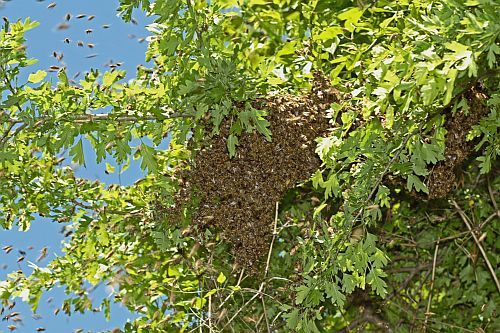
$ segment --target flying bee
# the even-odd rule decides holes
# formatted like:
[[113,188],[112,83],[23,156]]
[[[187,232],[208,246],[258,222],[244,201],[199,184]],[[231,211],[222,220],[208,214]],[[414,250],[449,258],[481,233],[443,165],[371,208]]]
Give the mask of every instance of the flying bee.
[[1,249],[4,251],[8,254],[9,253],[13,250],[13,247],[9,245],[10,246],[5,246]]
[[45,247],[40,250],[40,254],[36,260],[38,262],[44,259],[47,255],[48,251],[48,247]]
[[49,9],[50,9],[54,8],[57,4],[54,2],[50,3],[47,7]]
[[70,27],[68,23],[64,22],[62,22],[58,24],[57,29],[58,30],[66,30]]
[[90,21],[94,19],[95,17],[95,15],[91,15],[88,17],[88,21]]
[[80,14],[75,17],[78,19],[80,19],[86,17],[86,15],[84,14]]

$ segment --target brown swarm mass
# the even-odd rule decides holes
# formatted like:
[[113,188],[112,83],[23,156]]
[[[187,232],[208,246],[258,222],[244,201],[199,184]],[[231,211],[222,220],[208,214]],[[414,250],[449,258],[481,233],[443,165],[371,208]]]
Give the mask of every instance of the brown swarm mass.
[[487,97],[476,88],[472,88],[462,96],[466,99],[469,110],[467,115],[462,111],[458,112],[454,115],[448,118],[444,128],[447,128],[445,154],[445,159],[432,168],[427,179],[427,186],[429,190],[428,199],[445,198],[455,185],[456,175],[457,168],[461,166],[471,153],[476,142],[471,141],[467,141],[466,137],[473,125],[475,125],[487,114],[488,110],[485,104]]
[[315,153],[315,138],[325,135],[329,126],[326,111],[332,102],[338,102],[340,94],[329,86],[326,80],[317,77],[312,90],[308,94],[300,96],[275,96],[256,102],[269,113],[267,117],[272,133],[272,142],[266,141],[264,137],[255,131],[251,133],[244,133],[240,136],[235,158],[229,159],[226,142],[230,125],[226,122],[220,126],[220,135],[213,138],[196,153],[190,170],[183,176],[185,186],[179,194],[179,200],[185,201],[194,192],[199,202],[191,220],[202,230],[208,227],[214,227],[221,231],[222,237],[231,244],[236,263],[242,266],[255,270],[268,250],[274,217],[275,206],[287,191],[301,181],[307,180],[315,170],[319,168],[321,161]]

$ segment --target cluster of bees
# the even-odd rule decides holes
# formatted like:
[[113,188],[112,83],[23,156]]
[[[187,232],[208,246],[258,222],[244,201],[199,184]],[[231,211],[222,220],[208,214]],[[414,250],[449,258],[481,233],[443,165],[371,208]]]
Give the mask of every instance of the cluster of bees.
[[462,111],[458,112],[447,119],[445,126],[447,132],[445,146],[445,159],[437,163],[429,172],[426,184],[429,191],[428,199],[442,198],[446,197],[456,184],[456,171],[466,160],[472,152],[474,147],[478,143],[475,141],[467,141],[467,135],[473,127],[490,111],[485,102],[488,97],[482,92],[480,86],[472,88],[464,93],[463,97],[467,100],[469,111],[467,115]]
[[235,157],[230,159],[226,146],[226,139],[229,133],[230,122],[222,122],[220,135],[213,138],[196,153],[190,170],[183,175],[182,181],[184,185],[178,195],[176,209],[188,203],[193,193],[197,196],[199,203],[192,217],[194,223],[201,230],[208,228],[215,228],[221,231],[223,238],[231,244],[237,265],[256,272],[269,248],[269,243],[272,232],[276,203],[280,201],[287,191],[295,186],[299,182],[307,180],[320,166],[321,162],[315,151],[316,144],[314,139],[326,134],[329,127],[326,111],[332,103],[340,100],[340,93],[329,86],[328,82],[318,75],[313,88],[309,93],[299,96],[288,95],[272,97],[254,102],[254,107],[267,110],[269,115],[266,119],[271,123],[272,142],[267,142],[262,135],[256,132],[241,134]]

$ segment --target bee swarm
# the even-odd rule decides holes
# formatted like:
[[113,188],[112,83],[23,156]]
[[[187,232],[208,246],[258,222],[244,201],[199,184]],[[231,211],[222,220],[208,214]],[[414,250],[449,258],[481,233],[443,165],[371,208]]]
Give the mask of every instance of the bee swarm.
[[231,244],[236,263],[253,271],[264,261],[268,250],[273,226],[275,206],[287,191],[301,181],[307,180],[315,170],[319,168],[321,162],[315,151],[316,144],[315,138],[326,135],[329,123],[325,112],[333,102],[340,102],[340,93],[332,88],[327,81],[317,76],[310,93],[300,96],[278,96],[256,101],[254,107],[258,105],[268,111],[267,120],[271,123],[272,142],[266,141],[264,137],[255,131],[251,133],[244,133],[240,136],[235,158],[230,159],[226,143],[230,125],[228,121],[221,123],[220,135],[214,137],[197,152],[189,170],[182,175],[185,184],[179,193],[175,210],[179,213],[181,205],[188,204],[193,193],[199,202],[192,214],[192,223],[202,230],[209,227],[219,229],[223,238]]
[[427,178],[427,186],[429,190],[428,199],[445,198],[456,184],[456,172],[463,164],[472,152],[478,140],[467,141],[467,135],[474,125],[478,124],[481,119],[486,116],[489,110],[485,104],[488,97],[477,88],[475,87],[464,93],[464,97],[467,101],[469,111],[467,116],[462,109],[447,119],[445,126],[447,132],[446,136],[445,159],[437,163],[434,167],[429,170],[429,174]]

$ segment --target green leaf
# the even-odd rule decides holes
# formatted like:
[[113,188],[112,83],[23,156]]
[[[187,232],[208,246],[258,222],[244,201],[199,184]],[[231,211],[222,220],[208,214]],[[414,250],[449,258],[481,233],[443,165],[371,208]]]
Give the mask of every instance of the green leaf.
[[357,22],[362,15],[363,13],[363,11],[357,7],[354,7],[342,13],[337,16],[339,20],[347,20]]
[[83,142],[81,138],[70,150],[69,154],[72,156],[72,161],[85,166],[85,161],[83,147]]
[[310,292],[308,296],[308,300],[311,305],[316,306],[317,306],[323,302],[324,302],[324,299],[323,292],[316,287],[317,288],[312,289]]
[[103,309],[104,315],[107,321],[108,320],[109,322],[110,318],[110,312],[111,314],[110,306],[110,302],[109,298],[104,298],[101,304],[101,305]]
[[29,74],[28,81],[32,83],[37,83],[41,81],[46,77],[47,73],[46,71],[39,70],[35,73]]
[[157,171],[158,164],[155,155],[156,154],[155,150],[151,147],[143,143],[140,146],[139,151],[142,158],[141,165],[140,165],[142,170],[146,170],[147,169],[149,173],[153,173]]
[[326,200],[333,195],[332,194],[336,197],[340,194],[340,189],[339,182],[336,175],[335,174],[331,174],[328,178],[323,184],[322,187],[326,188],[325,189],[325,200]]
[[115,171],[115,167],[110,164],[111,163],[106,162],[105,164],[105,168],[106,172],[110,173],[114,173]]
[[324,41],[332,39],[339,35],[343,33],[343,29],[341,27],[337,26],[333,26],[325,29],[320,33],[318,35],[314,35],[313,38],[315,40],[319,40]]
[[328,282],[325,286],[325,290],[327,297],[331,299],[332,303],[336,304],[341,308],[343,308],[346,299],[345,295],[341,293],[339,288],[337,284],[332,282]]
[[353,292],[356,286],[356,281],[354,277],[350,274],[346,273],[343,274],[342,283],[342,290],[349,294]]
[[239,144],[238,139],[235,135],[231,134],[230,134],[227,139],[227,146],[229,153],[230,158],[234,157],[235,156],[236,146]]
[[370,258],[370,259],[373,263],[373,267],[377,268],[381,268],[385,266],[388,262],[388,259],[384,252],[383,252],[379,249],[377,249],[375,253]]
[[271,136],[271,132],[269,129],[270,123],[266,119],[259,115],[259,116],[254,117],[253,121],[258,131],[263,135],[264,135],[267,141],[272,141]]
[[385,297],[387,293],[386,289],[387,285],[383,279],[380,277],[384,277],[387,275],[379,268],[373,268],[367,275],[367,282],[372,286],[378,295],[382,297],[383,298]]
[[110,241],[108,232],[103,228],[99,228],[96,233],[98,242],[105,247],[109,245]]
[[414,186],[415,188],[416,189],[414,190],[423,192],[427,194],[429,193],[427,188],[426,186],[417,176],[413,175],[408,175],[407,182],[407,187],[408,191],[411,191]]
[[225,275],[221,272],[220,273],[217,278],[217,282],[220,284],[223,284],[226,280],[227,279]]
[[296,290],[297,292],[295,301],[297,305],[301,305],[308,295],[310,290],[306,285],[302,285],[296,288]]
[[118,71],[114,71],[112,72],[108,72],[104,73],[103,80],[103,87],[109,87],[116,81],[118,76],[120,72]]
[[294,309],[289,313],[285,313],[283,316],[283,318],[285,318],[287,323],[287,327],[292,330],[296,328],[299,322],[301,317],[300,314],[299,309]]

